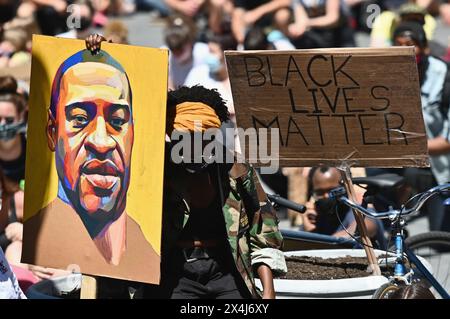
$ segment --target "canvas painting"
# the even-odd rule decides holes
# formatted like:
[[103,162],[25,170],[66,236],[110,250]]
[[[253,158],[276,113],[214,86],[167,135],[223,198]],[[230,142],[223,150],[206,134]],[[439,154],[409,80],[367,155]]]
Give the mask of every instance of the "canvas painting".
[[47,267],[78,270],[82,273],[150,283],[159,283],[165,120],[167,85],[168,54],[166,50],[104,43],[97,55],[86,50],[84,41],[34,35],[26,170],[23,262]]

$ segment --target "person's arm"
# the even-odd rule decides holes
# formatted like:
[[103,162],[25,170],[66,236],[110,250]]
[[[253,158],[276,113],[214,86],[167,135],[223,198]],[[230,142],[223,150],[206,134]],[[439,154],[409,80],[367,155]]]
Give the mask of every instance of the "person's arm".
[[245,41],[246,24],[244,20],[245,10],[242,8],[238,7],[233,10],[231,26],[233,34],[239,44],[241,44]]
[[439,8],[441,4],[441,1],[439,0],[415,0],[415,4],[424,9],[426,9],[427,13],[433,16],[435,16],[439,15]]
[[274,12],[284,7],[289,7],[291,2],[291,0],[273,0],[271,1],[266,3],[259,6],[254,9],[247,11],[244,16],[245,23],[248,25],[254,23],[266,14]]
[[168,6],[174,10],[184,14],[185,15],[193,18],[205,1],[203,0],[165,0],[165,1],[167,5]]
[[[378,226],[375,221],[369,218],[365,218],[364,220],[367,232],[367,236],[371,238],[375,237],[377,233]],[[337,237],[342,237],[347,238],[352,237],[347,233],[349,233],[353,235],[357,229],[357,225],[356,221],[354,221],[345,229],[347,230],[341,230],[333,234],[332,236]]]
[[443,68],[442,73],[445,76],[438,76],[438,74],[432,77],[434,81],[430,89],[426,92],[428,96],[427,100],[429,104],[430,109],[435,109],[437,114],[441,115],[443,122],[440,132],[433,138],[428,139],[427,143],[429,155],[434,156],[444,155],[450,153],[450,76],[450,68],[444,64],[445,71]]
[[353,235],[355,233],[357,226],[356,221],[354,221],[344,230],[345,229],[338,231],[331,235],[335,237],[349,238],[351,237],[349,234],[349,233]]
[[309,24],[308,22],[309,27],[315,27],[319,28],[330,27],[334,26],[339,21],[340,13],[340,0],[327,0],[326,5],[326,12],[324,16],[309,19]]
[[303,6],[299,3],[297,2],[294,6],[294,23],[292,23],[288,28],[290,37],[296,38],[302,35],[307,29],[309,25],[309,18],[306,11]]
[[210,0],[208,4],[209,13],[208,22],[210,28],[214,33],[219,34],[221,31],[221,25],[224,17],[228,14],[232,14],[234,6],[232,1],[226,0]]
[[268,199],[259,181],[259,179],[255,171],[250,165],[242,164],[235,164],[230,172],[230,176],[236,180],[239,195],[243,200],[250,224],[249,233],[250,241],[249,245],[250,251],[251,264],[253,271],[262,281],[264,290],[263,297],[268,298],[274,296],[273,287],[273,274],[285,274],[287,270],[285,259],[281,250],[283,242],[283,238],[278,228],[278,220],[275,210]]
[[5,229],[5,234],[7,239],[8,238],[11,242],[18,241],[22,241],[23,235],[23,224],[19,222],[15,222],[8,224]]
[[434,156],[442,155],[445,154],[450,153],[450,144],[448,140],[441,136],[438,136],[438,137],[428,140],[428,149],[429,155]]
[[363,2],[367,0],[346,0],[344,1],[347,6],[350,7],[354,6]]
[[439,8],[439,10],[442,20],[448,25],[450,25],[450,3],[448,0],[448,3],[441,4]]
[[272,270],[268,266],[264,264],[261,264],[257,266],[257,272],[263,287],[263,294],[262,298],[265,299],[275,299],[275,293]]
[[67,2],[63,0],[32,0],[30,1],[38,6],[49,6],[53,7],[56,11],[61,13],[65,12],[65,11],[67,7]]

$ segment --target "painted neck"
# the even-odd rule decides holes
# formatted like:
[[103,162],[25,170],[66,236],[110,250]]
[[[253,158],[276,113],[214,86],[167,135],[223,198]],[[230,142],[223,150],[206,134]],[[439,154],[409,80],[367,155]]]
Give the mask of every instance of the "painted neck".
[[124,212],[119,218],[105,226],[103,230],[93,239],[97,247],[107,262],[113,265],[118,265],[126,249],[126,238],[127,220],[127,216]]
[[[122,256],[125,251],[126,247],[127,214],[123,211],[119,217],[107,223],[103,226],[100,224],[92,225],[86,221],[86,216],[84,218],[80,215],[82,221],[98,249],[108,263],[114,265],[118,265]],[[58,189],[58,198],[65,202],[67,204],[73,207],[63,187],[61,182],[59,182]]]

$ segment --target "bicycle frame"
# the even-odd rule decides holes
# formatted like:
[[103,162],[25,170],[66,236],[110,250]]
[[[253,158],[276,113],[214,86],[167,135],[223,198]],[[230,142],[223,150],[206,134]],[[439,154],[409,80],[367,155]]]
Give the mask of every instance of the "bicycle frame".
[[360,248],[362,247],[358,242],[351,238],[335,237],[333,236],[308,232],[295,230],[286,230],[282,229],[281,233],[284,239],[298,240],[301,241],[313,243],[326,244],[333,246],[341,246],[351,248]]
[[433,276],[423,264],[417,256],[407,247],[405,247],[404,250],[410,262],[416,266],[419,271],[430,283],[432,287],[434,287],[441,297],[445,299],[450,299],[450,295],[448,293],[442,286]]
[[390,280],[397,281],[402,281],[410,284],[409,280],[405,277],[408,277],[407,269],[403,261],[403,256],[405,253],[410,263],[415,265],[417,269],[430,283],[436,290],[443,299],[450,299],[450,296],[446,290],[442,286],[433,276],[416,255],[406,246],[404,246],[404,241],[403,234],[397,231],[394,237],[395,247],[395,260],[394,277]]
[[437,186],[421,194],[418,202],[413,208],[407,209],[404,206],[401,211],[390,210],[390,211],[380,213],[372,211],[349,200],[344,194],[344,190],[341,188],[336,188],[330,192],[330,197],[335,198],[348,206],[357,210],[365,215],[378,219],[385,218],[389,218],[391,221],[395,246],[395,259],[394,276],[390,279],[397,282],[402,281],[410,284],[409,277],[412,271],[408,272],[403,260],[404,253],[406,255],[410,263],[415,265],[418,271],[428,280],[432,287],[436,289],[440,296],[445,299],[450,299],[450,295],[434,277],[423,264],[420,260],[409,248],[404,245],[404,241],[403,230],[405,223],[401,216],[410,214],[419,210],[425,202],[428,199],[436,194],[436,193],[450,189],[450,184]]

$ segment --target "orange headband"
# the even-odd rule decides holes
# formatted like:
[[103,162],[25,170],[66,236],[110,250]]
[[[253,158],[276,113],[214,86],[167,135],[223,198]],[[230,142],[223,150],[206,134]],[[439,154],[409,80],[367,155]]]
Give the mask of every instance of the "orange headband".
[[207,105],[203,103],[199,102],[184,102],[176,105],[176,112],[175,116],[173,120],[173,129],[179,131],[203,132],[211,128],[218,128],[221,126],[221,122],[214,109]]

